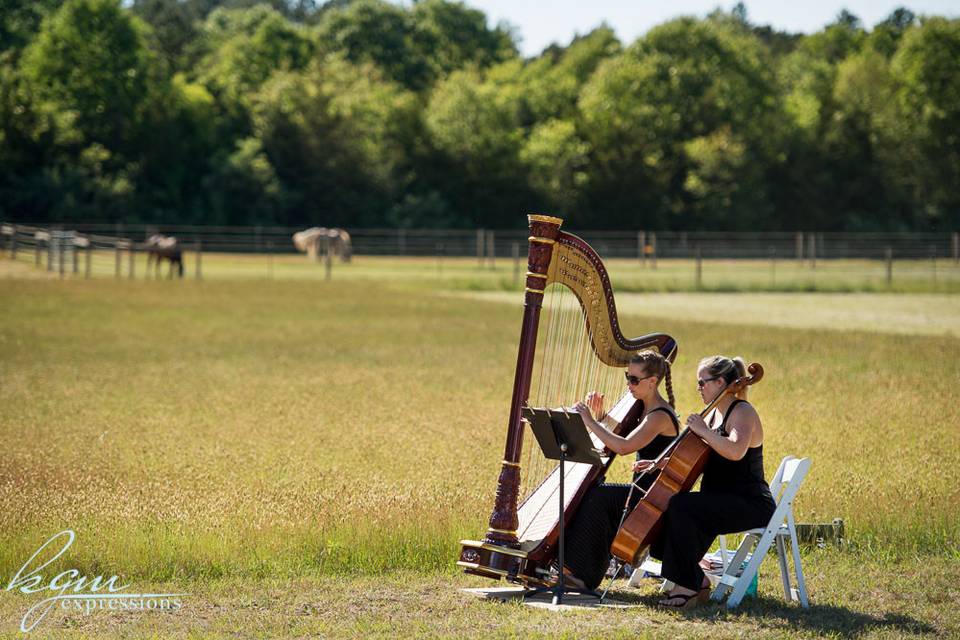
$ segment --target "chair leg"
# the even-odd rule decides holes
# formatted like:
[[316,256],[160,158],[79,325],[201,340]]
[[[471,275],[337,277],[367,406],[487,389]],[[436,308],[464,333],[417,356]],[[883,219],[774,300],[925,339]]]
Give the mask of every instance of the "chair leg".
[[784,592],[785,599],[789,601],[792,599],[789,571],[784,540],[784,535],[776,535],[776,545],[780,571]]
[[801,562],[798,543],[796,535],[794,518],[791,509],[787,515],[787,520],[791,538],[791,545],[799,599],[801,604],[805,608],[809,608],[809,602],[804,579]]
[[745,594],[764,557],[769,550],[776,534],[779,529],[779,525],[775,527],[768,526],[760,538],[751,558],[746,567],[734,585],[733,590],[727,601],[727,608],[734,608],[738,606]]
[[715,601],[720,601],[732,588],[736,581],[740,568],[743,564],[747,554],[759,538],[759,536],[752,534],[745,534],[734,556],[727,565],[722,575],[719,583],[715,588],[711,595],[711,599]]

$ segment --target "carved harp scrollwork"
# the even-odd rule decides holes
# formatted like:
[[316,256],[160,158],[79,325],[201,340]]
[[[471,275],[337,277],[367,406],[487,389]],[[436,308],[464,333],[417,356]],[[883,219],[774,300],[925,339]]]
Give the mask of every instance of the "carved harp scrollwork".
[[[562,219],[541,215],[529,215],[530,231],[524,309],[505,448],[488,529],[482,541],[462,540],[458,564],[469,573],[526,584],[541,584],[555,556],[560,513],[557,496],[559,480],[555,463],[543,459],[532,437],[524,441],[525,423],[520,419],[523,406],[557,407],[570,405],[590,390],[598,390],[616,401],[608,413],[620,423],[620,433],[626,433],[638,424],[633,397],[626,393],[622,372],[635,352],[645,349],[657,350],[673,361],[677,352],[676,340],[666,334],[653,333],[632,339],[622,337],[608,273],[596,252],[579,237],[560,231]],[[568,462],[565,476],[563,516],[568,523],[588,488],[600,480],[614,458],[608,451],[602,467]]]

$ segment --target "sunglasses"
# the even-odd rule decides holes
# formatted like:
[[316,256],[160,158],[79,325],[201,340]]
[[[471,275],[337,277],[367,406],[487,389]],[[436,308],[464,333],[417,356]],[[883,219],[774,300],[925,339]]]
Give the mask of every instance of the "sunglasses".
[[632,375],[627,372],[624,373],[628,385],[637,385],[640,381],[656,376],[647,376],[642,378],[638,378],[637,376]]
[[712,381],[719,379],[722,376],[716,376],[705,379],[697,379],[697,386],[702,389],[706,384]]

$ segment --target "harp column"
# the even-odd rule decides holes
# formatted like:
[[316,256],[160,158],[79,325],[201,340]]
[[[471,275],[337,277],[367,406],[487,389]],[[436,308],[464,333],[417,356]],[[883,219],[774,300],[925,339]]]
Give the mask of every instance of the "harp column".
[[528,215],[530,229],[524,310],[504,457],[498,481],[494,508],[490,517],[485,542],[519,548],[517,533],[518,522],[517,507],[520,480],[520,460],[524,432],[521,420],[521,410],[528,399],[537,338],[539,320],[549,268],[562,219],[544,215]]

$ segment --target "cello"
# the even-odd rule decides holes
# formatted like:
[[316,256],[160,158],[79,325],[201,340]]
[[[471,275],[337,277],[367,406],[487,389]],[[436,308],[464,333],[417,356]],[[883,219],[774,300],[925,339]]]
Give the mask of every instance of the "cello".
[[[654,462],[658,463],[666,457],[670,457],[659,475],[623,522],[611,546],[611,554],[622,562],[634,564],[639,556],[656,540],[662,527],[664,513],[673,495],[690,490],[702,473],[711,452],[710,447],[699,437],[687,428],[675,439],[673,444],[661,453]],[[747,387],[759,382],[765,372],[759,363],[751,363],[747,370],[749,375],[741,377],[729,385],[701,411],[700,417],[705,418],[726,395],[737,394]]]

